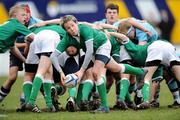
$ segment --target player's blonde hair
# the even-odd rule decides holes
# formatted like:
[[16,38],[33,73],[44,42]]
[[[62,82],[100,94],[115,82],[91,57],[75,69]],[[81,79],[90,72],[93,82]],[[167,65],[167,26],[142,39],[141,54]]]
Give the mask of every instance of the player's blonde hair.
[[60,18],[60,24],[64,29],[64,24],[68,22],[69,21],[75,21],[73,22],[77,23],[77,19],[72,15],[66,15]]
[[122,21],[118,27],[118,32],[126,35],[129,30],[130,29],[132,25],[129,23],[124,21],[123,23]]
[[9,16],[10,18],[14,17],[19,10],[24,10],[24,8],[20,5],[15,5],[11,7],[9,11]]

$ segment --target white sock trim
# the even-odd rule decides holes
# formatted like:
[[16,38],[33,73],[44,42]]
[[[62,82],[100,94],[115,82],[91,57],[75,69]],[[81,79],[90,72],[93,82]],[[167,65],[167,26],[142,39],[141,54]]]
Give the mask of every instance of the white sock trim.
[[83,84],[82,85],[86,82],[83,80],[79,82],[81,83],[79,84]]
[[30,81],[26,81],[22,84],[24,85],[27,84],[31,84],[32,86],[32,82]]
[[119,72],[124,73],[125,71],[125,65],[123,64],[119,64],[120,68],[121,66],[121,71]]
[[44,78],[41,74],[36,74],[35,77],[39,77],[42,81]]
[[87,82],[93,85],[94,84],[92,80],[90,79],[85,80],[83,83],[87,83]]
[[104,81],[102,77],[101,79],[100,79],[95,82],[96,86],[98,86],[104,83]]
[[45,80],[44,78],[43,83],[53,83],[53,80]]
[[150,85],[150,82],[146,80],[145,79],[144,83]]
[[123,77],[123,79],[122,77],[120,81],[128,81],[129,85],[130,83],[130,82],[128,78]]
[[101,76],[103,79],[105,83],[106,81],[107,80],[105,75],[101,75]]

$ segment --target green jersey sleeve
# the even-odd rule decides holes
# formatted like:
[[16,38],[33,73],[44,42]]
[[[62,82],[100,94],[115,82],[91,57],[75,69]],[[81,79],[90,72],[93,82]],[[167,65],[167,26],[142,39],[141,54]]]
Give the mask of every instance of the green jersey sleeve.
[[90,27],[83,25],[81,25],[80,30],[80,36],[84,39],[82,40],[86,40],[84,42],[91,40],[95,39],[94,38],[93,33],[93,29],[90,28]]
[[144,66],[145,64],[145,63],[147,56],[147,49],[150,44],[150,43],[143,45],[138,45],[134,44],[130,39],[129,42],[125,44],[124,45],[127,51],[137,66]]
[[64,38],[63,36],[62,41],[61,39],[56,48],[57,51],[61,52],[61,53],[65,51],[67,47],[71,46],[71,45],[77,48],[78,49],[80,49],[80,43],[78,43],[78,42],[75,38],[71,37],[67,32],[65,36],[64,34]]
[[29,36],[32,32],[26,27],[18,21],[17,20],[15,27],[17,32],[26,36]]
[[67,34],[66,36],[64,36],[62,40],[59,42],[56,48],[56,50],[62,53],[63,52],[64,52],[68,45],[67,39],[68,41],[67,37],[68,38]]

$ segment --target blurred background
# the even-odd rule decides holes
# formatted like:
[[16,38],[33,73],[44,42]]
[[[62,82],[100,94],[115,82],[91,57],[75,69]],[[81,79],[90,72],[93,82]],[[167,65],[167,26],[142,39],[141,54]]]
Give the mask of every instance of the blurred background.
[[[104,14],[105,10],[105,6],[110,3],[113,3],[118,5],[120,10],[119,16],[120,20],[122,18],[133,17],[146,20],[152,24],[158,31],[160,35],[163,31],[168,32],[169,40],[172,43],[179,49],[180,41],[180,13],[179,15],[180,7],[180,0],[0,0],[0,24],[9,19],[8,16],[8,12],[10,7],[17,3],[19,4],[24,3],[29,4],[30,8],[31,8],[32,14],[33,17],[37,17],[44,20],[47,20],[55,18],[59,18],[59,17],[67,14],[71,14],[76,16],[80,21],[85,21],[92,22],[103,19],[105,16]],[[2,75],[6,75],[8,71],[8,53],[6,54],[1,54],[0,57],[0,76]],[[158,26],[163,23],[162,27]]]

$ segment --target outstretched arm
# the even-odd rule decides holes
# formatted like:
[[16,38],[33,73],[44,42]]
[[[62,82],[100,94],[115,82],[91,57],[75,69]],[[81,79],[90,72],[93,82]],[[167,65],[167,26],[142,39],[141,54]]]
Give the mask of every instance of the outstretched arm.
[[148,36],[152,36],[152,33],[143,26],[137,22],[132,18],[130,18],[125,21],[131,24],[131,25],[145,32],[145,34],[146,32]]
[[60,19],[54,19],[50,20],[44,21],[34,24],[33,27],[35,26],[36,27],[46,26],[46,25],[59,24],[60,23]]
[[112,29],[117,30],[119,29],[115,26],[108,24],[103,23],[100,23],[96,25],[100,25],[102,28],[107,29]]
[[113,32],[109,32],[111,36],[112,35],[114,36],[119,39],[116,39],[117,41],[123,44],[124,44],[125,47],[128,46],[128,50],[136,52],[138,52],[140,49],[141,48],[144,46],[137,45],[130,41],[130,40],[126,35],[119,33]]
[[112,29],[116,30],[119,29],[115,26],[109,24],[101,23],[95,24],[87,22],[77,22],[80,24],[84,24],[96,29]]
[[127,43],[129,40],[129,38],[125,35],[120,33],[114,32],[109,32],[109,34],[116,37],[117,39],[118,37],[117,41],[123,44]]

